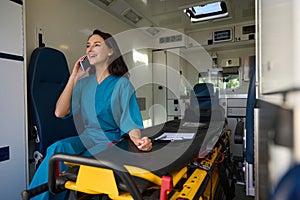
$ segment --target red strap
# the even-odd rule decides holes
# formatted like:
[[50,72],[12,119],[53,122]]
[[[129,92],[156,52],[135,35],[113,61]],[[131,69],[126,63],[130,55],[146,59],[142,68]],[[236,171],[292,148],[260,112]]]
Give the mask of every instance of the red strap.
[[225,157],[224,153],[220,152],[221,156],[221,160],[218,160],[214,162],[217,164],[219,164],[223,162],[225,158]]
[[167,176],[163,176],[162,179],[162,181],[160,193],[160,200],[168,200],[167,192],[172,190],[173,186],[172,179],[172,177]]
[[56,162],[56,175],[55,173],[56,177],[59,177],[60,173],[60,162]]
[[114,140],[112,141],[107,145],[109,149],[113,144],[115,144],[119,142],[119,140],[118,140]]

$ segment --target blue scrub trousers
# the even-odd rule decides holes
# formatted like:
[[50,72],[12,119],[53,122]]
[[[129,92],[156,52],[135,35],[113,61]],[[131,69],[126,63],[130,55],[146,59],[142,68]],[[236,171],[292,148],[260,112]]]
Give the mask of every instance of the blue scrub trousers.
[[[29,189],[31,189],[38,186],[48,182],[48,164],[50,159],[54,154],[61,153],[72,154],[76,155],[89,156],[95,155],[97,153],[106,149],[109,142],[108,140],[100,141],[90,136],[83,134],[81,135],[63,139],[56,142],[47,148],[46,156],[44,158],[42,162],[38,168],[30,184]],[[35,200],[63,200],[68,198],[65,191],[60,193],[56,195],[51,194],[50,191],[47,191],[30,199]],[[65,171],[68,167],[62,163],[60,166],[60,171]]]

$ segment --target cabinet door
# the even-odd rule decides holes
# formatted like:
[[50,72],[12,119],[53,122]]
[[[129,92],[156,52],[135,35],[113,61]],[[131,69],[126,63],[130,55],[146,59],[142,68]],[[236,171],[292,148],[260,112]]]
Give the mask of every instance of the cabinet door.
[[23,42],[24,38],[23,29],[23,20],[22,5],[18,4],[18,3],[7,0],[2,0],[1,2],[0,11],[1,15],[0,20],[0,25],[1,29],[0,30],[1,35],[0,40],[0,53],[2,53],[14,55],[23,55],[23,46],[24,48]]
[[24,61],[24,39],[23,16],[23,8],[21,0],[16,0],[12,1],[8,0],[2,0],[0,8],[1,17],[0,18],[0,74],[0,91],[1,95],[0,108],[0,125],[1,129],[0,134],[0,170],[1,174],[0,183],[0,199],[21,199],[21,192],[26,189],[27,183],[28,158],[27,157],[27,140],[26,121],[27,117],[26,109],[25,70],[23,59]]
[[180,71],[179,73],[180,58],[179,54],[180,50],[178,49],[174,49],[166,51],[166,63],[167,77],[166,75],[167,81],[168,90],[167,93],[167,99],[179,99],[180,97],[179,91],[180,81]]
[[167,93],[166,64],[165,51],[154,51],[153,54],[153,125],[163,123],[167,121],[167,103],[166,101],[167,97]]
[[26,144],[27,144],[25,120],[25,99],[23,62],[5,59],[0,59],[0,90],[1,96],[0,111],[0,125],[1,129],[0,134],[0,170],[1,174],[0,185],[0,197],[5,197],[5,199],[21,199],[20,193],[26,188],[26,168],[28,161],[26,155]]
[[298,55],[294,54],[295,43],[294,36],[294,24],[298,23],[298,20],[294,21],[293,14],[293,9],[294,5],[292,0],[279,0],[273,1],[265,0],[261,0],[261,20],[260,31],[261,37],[260,41],[261,67],[261,87],[263,93],[284,90],[293,87],[296,79],[299,74],[295,73],[296,68],[299,68],[298,64],[294,63],[294,56],[299,57]]

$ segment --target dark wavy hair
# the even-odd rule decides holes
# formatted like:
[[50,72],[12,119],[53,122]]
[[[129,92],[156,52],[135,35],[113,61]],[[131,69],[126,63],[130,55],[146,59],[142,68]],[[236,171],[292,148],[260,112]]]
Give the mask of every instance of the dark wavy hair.
[[128,68],[122,56],[119,48],[116,41],[115,40],[111,34],[104,32],[101,31],[97,29],[95,29],[88,39],[92,36],[94,35],[98,35],[104,39],[106,45],[113,50],[113,52],[112,56],[110,56],[108,65],[109,63],[108,69],[110,74],[120,76],[124,76],[128,78],[129,77]]

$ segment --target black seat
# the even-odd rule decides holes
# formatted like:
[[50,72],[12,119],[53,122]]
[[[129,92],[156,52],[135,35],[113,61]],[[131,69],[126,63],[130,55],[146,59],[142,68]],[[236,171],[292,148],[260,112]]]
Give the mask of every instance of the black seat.
[[[208,122],[211,120],[212,112],[216,111],[220,112],[222,111],[219,105],[218,99],[214,94],[214,85],[211,83],[197,83],[193,88],[191,92],[190,99],[190,106],[187,110],[186,108],[184,119],[185,121],[198,122]],[[220,116],[224,116],[223,111],[220,115]]]
[[55,49],[47,47],[41,47],[34,50],[31,56],[28,71],[28,78],[29,116],[29,130],[32,136],[34,136],[36,146],[34,157],[40,160],[40,156],[45,154],[47,147],[56,141],[71,136],[78,135],[72,117],[65,119],[60,119],[54,116],[55,105],[59,96],[66,84],[70,75],[66,59],[63,53]]

